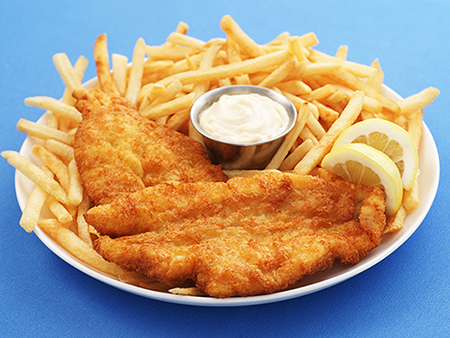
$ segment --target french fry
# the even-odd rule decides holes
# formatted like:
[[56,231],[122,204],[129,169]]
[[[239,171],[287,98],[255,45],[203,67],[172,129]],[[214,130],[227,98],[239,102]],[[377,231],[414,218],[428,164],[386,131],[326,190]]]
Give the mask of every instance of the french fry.
[[97,72],[97,76],[99,83],[100,87],[104,92],[117,94],[119,93],[112,79],[112,76],[110,70],[110,65],[107,46],[107,39],[106,34],[102,34],[97,37],[94,46],[94,59],[96,64]]
[[42,170],[19,153],[14,151],[3,151],[1,154],[9,163],[36,184],[40,186],[46,192],[54,197],[59,201],[64,204],[68,204],[68,198],[67,194],[58,182],[56,182],[53,178],[49,178]]
[[371,77],[375,72],[376,74],[376,69],[369,66],[334,57],[318,51],[310,49],[309,59],[314,62],[325,62],[330,63],[337,64],[347,71],[351,72],[354,76],[362,78],[367,78]]
[[113,81],[118,91],[121,96],[125,96],[126,90],[127,90],[128,68],[127,64],[129,59],[124,55],[113,53],[111,57],[112,61],[113,74],[112,72]]
[[38,96],[40,97],[29,97],[24,100],[24,103],[28,106],[35,107],[50,111],[71,122],[78,124],[82,119],[81,113],[75,108],[59,100],[49,97]]
[[[299,37],[299,41],[301,45],[305,48],[308,48],[313,47],[319,44],[319,40],[318,40],[316,35],[312,32],[309,32]],[[309,57],[309,52],[308,55]]]
[[299,146],[295,148],[295,150],[284,159],[279,168],[280,171],[286,171],[294,169],[294,168],[306,154],[312,148],[314,144],[310,139],[306,139],[308,140],[303,141]]
[[46,233],[52,237],[71,254],[91,267],[110,275],[117,276],[125,272],[124,270],[115,264],[107,261],[75,234],[70,230],[66,228],[58,221],[54,219],[43,219],[38,222],[38,226]]
[[136,105],[139,92],[141,87],[143,75],[144,62],[145,54],[144,50],[145,46],[145,41],[141,38],[139,38],[135,46],[133,55],[133,59],[128,80],[125,96],[132,104]]
[[[77,85],[77,87],[79,83],[80,85],[83,78],[86,69],[88,64],[88,60],[83,56],[80,56],[75,63],[73,67],[74,74],[76,78],[74,81]],[[61,101],[65,103],[73,106],[75,101],[75,99],[72,95],[72,91],[69,90],[71,89],[66,87],[63,95],[61,99]]]
[[349,127],[356,119],[361,112],[364,98],[364,93],[357,91],[353,95],[345,109],[338,119],[335,122],[328,131],[321,139],[303,158],[294,168],[294,173],[305,175],[309,173],[320,163],[323,158],[330,150],[335,141],[342,131]]
[[136,285],[134,286],[139,286],[143,283],[150,283],[154,282],[154,280],[147,276],[135,271],[126,271],[118,275],[118,279],[123,282],[129,284]]
[[33,188],[22,213],[19,223],[24,230],[28,232],[32,232],[38,221],[41,213],[42,208],[45,204],[48,195],[39,185],[35,185]]
[[190,108],[193,103],[195,99],[195,93],[191,93],[189,94],[170,101],[161,104],[154,107],[150,107],[140,112],[142,115],[150,119],[156,119],[164,116],[168,116],[177,112]]
[[63,81],[66,86],[67,90],[71,93],[75,89],[82,89],[81,80],[76,74],[74,69],[71,64],[66,54],[62,53],[54,54],[53,61],[55,66]]
[[338,59],[345,60],[347,59],[348,51],[348,46],[344,45],[341,45],[338,49],[335,55],[336,58]]
[[[73,218],[72,216],[63,205],[52,196],[51,195],[47,195],[47,197],[45,201],[45,203],[50,210],[62,224],[66,225],[65,226],[71,222]],[[47,166],[43,166],[41,169],[48,177],[53,178],[54,176],[53,172]]]
[[222,19],[219,26],[223,29],[226,34],[230,36],[232,40],[236,42],[239,45],[241,52],[246,54],[252,57],[256,57],[261,56],[265,54],[264,50],[250,38],[232,18],[231,16],[225,15]]
[[371,65],[371,66],[377,70],[374,74],[367,79],[367,84],[371,86],[379,93],[381,92],[382,86],[384,79],[384,74],[382,70],[378,59],[375,59]]
[[390,216],[387,218],[387,222],[386,226],[384,230],[384,233],[392,233],[397,231],[401,229],[403,226],[404,221],[407,215],[407,213],[406,209],[402,206],[400,206],[400,207],[394,216]]
[[47,167],[53,172],[58,179],[59,182],[66,192],[69,192],[70,181],[68,169],[66,165],[55,155],[49,151],[45,148],[39,145],[34,145],[32,149],[32,153],[44,162]]
[[309,103],[305,103],[299,108],[297,119],[295,124],[293,128],[286,136],[281,145],[271,160],[268,164],[265,169],[267,170],[274,169],[278,169],[281,164],[299,135],[302,129],[303,129],[310,114],[310,110],[311,108]]
[[199,39],[185,35],[185,33],[174,32],[169,35],[168,39],[166,40],[174,44],[192,48],[200,50],[207,44],[205,42]]
[[23,119],[20,119],[17,124],[17,130],[25,133],[29,135],[37,137],[44,140],[52,139],[69,145],[73,144],[74,136],[65,132],[43,125]]
[[302,72],[306,65],[306,63],[304,62],[299,63],[296,58],[293,56],[288,59],[282,64],[278,67],[259,84],[259,86],[264,87],[271,88],[277,84],[283,81],[289,74],[293,72],[302,73]]
[[53,139],[49,139],[47,140],[46,140],[44,145],[47,150],[48,150],[59,157],[67,164],[74,158],[74,148],[66,144]]
[[[226,43],[226,51],[229,63],[235,63],[242,62],[242,59],[240,54],[239,47],[236,42],[233,41],[230,36],[227,36]],[[251,83],[250,79],[248,74],[244,74],[239,76],[234,77],[236,84],[246,85],[250,85]]]
[[161,94],[161,95],[153,99],[154,100],[150,103],[149,107],[153,107],[158,105],[159,104],[167,102],[175,98],[177,94],[179,94],[181,91],[183,87],[180,81],[178,80],[174,80],[176,81],[171,82],[168,86]]
[[193,55],[197,53],[197,51],[195,48],[174,46],[173,47],[157,46],[151,46],[145,45],[145,52],[151,59],[155,61],[160,60],[166,60],[179,61],[185,58],[186,54]]
[[439,90],[433,87],[430,87],[426,89],[405,99],[401,100],[398,104],[401,110],[400,114],[406,115],[414,112],[431,104],[434,100],[439,94]]
[[68,169],[70,180],[68,195],[68,204],[75,206],[79,205],[83,199],[83,187],[81,177],[74,159],[68,164]]
[[190,296],[207,296],[207,294],[201,290],[196,287],[188,287],[184,288],[173,288],[169,290],[170,293],[179,295]]
[[296,58],[299,62],[309,62],[304,52],[304,47],[302,46],[300,37],[296,36],[292,37],[288,37],[288,45],[292,53]]
[[310,87],[300,80],[290,80],[292,81],[282,82],[276,84],[276,89],[277,87],[280,91],[295,95],[301,95],[310,93],[312,91]]
[[89,245],[89,247],[93,247],[92,239],[90,235],[89,226],[87,222],[85,220],[83,214],[88,211],[90,207],[90,202],[89,198],[87,194],[85,194],[84,193],[82,202],[78,205],[77,210],[77,231],[78,235],[85,243]]

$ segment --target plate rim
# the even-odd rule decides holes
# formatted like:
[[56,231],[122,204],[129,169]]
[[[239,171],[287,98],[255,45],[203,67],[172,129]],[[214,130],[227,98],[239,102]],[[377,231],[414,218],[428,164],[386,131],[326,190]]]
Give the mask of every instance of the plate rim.
[[[378,248],[373,250],[358,263],[347,268],[343,272],[325,279],[294,287],[290,289],[266,295],[220,299],[210,297],[192,296],[182,296],[160,291],[151,290],[125,283],[112,276],[106,274],[89,266],[69,253],[37,226],[33,231],[45,246],[68,264],[91,277],[111,286],[130,293],[147,298],[177,304],[214,307],[247,306],[272,303],[308,295],[336,285],[357,275],[367,270],[380,262],[390,255],[409,239],[422,223],[434,202],[438,190],[440,175],[440,165],[439,156],[435,141],[427,125],[423,122],[422,142],[427,141],[427,155],[436,160],[431,165],[435,175],[427,192],[428,197],[424,202],[421,197],[421,204],[412,212],[418,214],[417,218],[413,224],[401,230],[401,236],[397,232],[393,234],[386,234],[385,237],[399,237],[392,244],[370,259],[370,255]],[[24,179],[29,180],[16,169],[15,174],[15,187],[16,197],[22,212],[25,204],[20,189]],[[383,94],[397,101],[401,100],[401,96],[383,83]],[[28,144],[33,142],[33,137],[27,136],[19,150],[23,156]],[[96,82],[96,77],[83,84],[88,88],[93,87]],[[38,123],[45,119],[45,113],[38,119]],[[329,270],[311,275],[316,276]],[[420,159],[419,169],[424,160]]]

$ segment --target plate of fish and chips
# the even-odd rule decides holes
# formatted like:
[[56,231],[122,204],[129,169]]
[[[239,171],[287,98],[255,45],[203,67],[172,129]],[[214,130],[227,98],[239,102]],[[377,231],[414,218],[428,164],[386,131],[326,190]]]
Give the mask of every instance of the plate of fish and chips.
[[[77,240],[70,242],[76,235],[70,231],[57,231],[51,236],[49,231],[44,231],[38,226],[33,227],[33,231],[48,248],[67,263],[86,274],[100,281],[124,291],[148,298],[180,304],[208,306],[242,306],[269,303],[307,295],[335,285],[357,275],[373,266],[387,257],[406,241],[416,230],[425,218],[433,202],[439,184],[439,159],[437,149],[431,133],[424,122],[420,118],[421,130],[416,136],[420,140],[419,156],[418,205],[401,220],[401,225],[389,233],[385,233],[380,245],[372,250],[355,265],[342,265],[336,262],[331,269],[320,271],[305,277],[287,289],[269,294],[244,297],[235,297],[220,299],[207,296],[198,290],[192,285],[181,285],[175,290],[136,273],[122,272],[92,256],[88,250],[80,254],[73,254],[81,252],[85,249],[83,244]],[[17,169],[15,178],[16,194],[20,206],[23,211],[33,191],[35,184]],[[44,163],[32,153],[33,146],[37,144],[44,147],[45,141],[33,136],[27,136],[19,153],[39,167]],[[393,90],[382,84],[380,94],[384,97],[395,102],[399,102],[403,99]],[[44,206],[40,214],[40,219],[54,218],[53,214]],[[47,125],[52,114],[47,112],[39,120],[36,124]],[[98,86],[96,78],[84,83],[83,88],[94,88]],[[176,35],[169,40],[173,43],[182,37]],[[68,250],[67,242],[73,243],[72,247]],[[92,235],[96,232],[92,229],[87,229]]]

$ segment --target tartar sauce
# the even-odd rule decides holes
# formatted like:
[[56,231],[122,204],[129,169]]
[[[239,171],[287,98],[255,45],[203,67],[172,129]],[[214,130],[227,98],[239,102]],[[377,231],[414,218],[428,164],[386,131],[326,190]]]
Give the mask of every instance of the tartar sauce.
[[241,143],[252,143],[269,140],[281,134],[288,127],[289,117],[287,111],[282,105],[267,97],[257,94],[222,95],[220,99],[202,112],[199,117],[199,123],[201,128],[212,137],[226,142]]

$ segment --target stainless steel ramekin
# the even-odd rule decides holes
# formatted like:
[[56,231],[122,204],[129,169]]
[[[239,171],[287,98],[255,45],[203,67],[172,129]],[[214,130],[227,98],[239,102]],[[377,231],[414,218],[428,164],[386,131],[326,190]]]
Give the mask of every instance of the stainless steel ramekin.
[[[222,164],[224,169],[264,169],[280,146],[286,135],[293,127],[296,121],[297,113],[295,108],[291,101],[281,94],[273,90],[263,87],[247,85],[233,85],[231,86],[222,87],[209,91],[197,99],[191,107],[190,118],[193,127],[202,135],[205,147],[211,160],[214,164]],[[266,141],[250,143],[240,143],[226,142],[210,136],[201,129],[199,122],[199,117],[204,110],[220,99],[222,95],[250,94],[253,93],[268,97],[282,105],[286,110],[289,116],[289,121],[284,131],[275,137]]]

